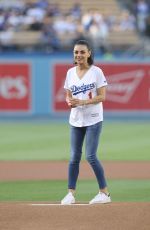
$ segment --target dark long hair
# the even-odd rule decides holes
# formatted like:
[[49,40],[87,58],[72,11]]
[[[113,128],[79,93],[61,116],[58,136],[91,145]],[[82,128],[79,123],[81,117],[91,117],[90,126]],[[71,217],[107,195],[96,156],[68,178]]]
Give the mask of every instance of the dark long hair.
[[74,47],[76,45],[85,45],[90,52],[91,50],[91,55],[90,56],[87,60],[88,64],[91,65],[94,63],[94,56],[93,58],[94,54],[93,56],[93,51],[91,46],[87,40],[78,40],[74,43]]

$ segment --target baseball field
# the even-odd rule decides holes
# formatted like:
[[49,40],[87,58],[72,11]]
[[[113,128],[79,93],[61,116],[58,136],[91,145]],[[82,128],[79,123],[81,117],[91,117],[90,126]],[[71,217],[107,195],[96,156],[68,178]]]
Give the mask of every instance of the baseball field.
[[103,126],[103,130],[98,151],[98,155],[102,162],[105,169],[105,173],[108,180],[108,186],[111,193],[112,203],[105,205],[88,205],[88,201],[98,192],[98,188],[95,177],[88,164],[85,160],[84,148],[77,188],[76,198],[77,204],[70,206],[61,206],[60,201],[67,192],[67,166],[69,158],[69,127],[67,123],[61,122],[25,122],[8,122],[0,123],[0,229],[5,230],[48,230],[56,229],[60,230],[77,229],[90,230],[107,229],[122,230],[127,229],[148,230],[150,225],[150,122],[104,122]]

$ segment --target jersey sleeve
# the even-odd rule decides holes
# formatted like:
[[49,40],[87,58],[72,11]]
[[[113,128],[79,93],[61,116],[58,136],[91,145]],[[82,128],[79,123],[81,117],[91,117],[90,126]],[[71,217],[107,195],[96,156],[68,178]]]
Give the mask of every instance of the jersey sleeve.
[[104,87],[102,86],[107,86],[108,84],[103,72],[100,68],[98,68],[96,76],[97,84],[97,88]]

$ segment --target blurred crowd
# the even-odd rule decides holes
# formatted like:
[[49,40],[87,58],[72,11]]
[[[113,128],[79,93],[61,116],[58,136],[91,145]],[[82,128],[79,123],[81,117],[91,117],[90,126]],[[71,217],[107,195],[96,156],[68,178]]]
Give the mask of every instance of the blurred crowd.
[[150,0],[119,0],[122,2],[123,6],[127,8],[130,12],[132,14],[133,14],[136,19],[136,27],[138,32],[142,35],[144,35],[150,38]]
[[66,41],[66,45],[71,45],[75,40],[86,37],[87,39],[91,40],[94,46],[103,47],[105,46],[105,41],[109,35],[110,31],[117,31],[134,30],[138,31],[146,36],[150,37],[150,4],[145,0],[130,1],[133,5],[128,5],[129,11],[127,7],[121,11],[120,15],[114,15],[110,9],[110,13],[105,14],[98,9],[94,9],[92,6],[88,11],[83,11],[81,5],[83,3],[78,2],[74,3],[70,9],[66,11],[62,11],[59,4],[53,3],[47,0],[38,0],[33,3],[33,1],[13,0],[12,1],[6,0],[0,0],[0,47],[6,47],[11,46],[11,42],[14,36],[14,33],[21,31],[40,31],[39,45],[56,50],[61,50]]

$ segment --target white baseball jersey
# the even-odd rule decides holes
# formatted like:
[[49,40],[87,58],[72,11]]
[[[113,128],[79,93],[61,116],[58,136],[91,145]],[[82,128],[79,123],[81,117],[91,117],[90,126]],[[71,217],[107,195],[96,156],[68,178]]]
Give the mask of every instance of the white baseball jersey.
[[[89,69],[81,79],[78,76],[76,71],[76,67],[73,67],[68,70],[65,82],[64,88],[70,90],[72,93],[72,97],[79,99],[84,100],[90,99],[96,96],[97,96],[97,88],[99,88],[107,85],[107,82],[105,77],[102,71],[99,67],[92,65]],[[101,101],[100,103],[81,106],[75,107],[77,108],[72,108],[71,111],[70,115],[69,122],[72,126],[78,127],[89,126],[97,123],[103,120],[103,106]]]

